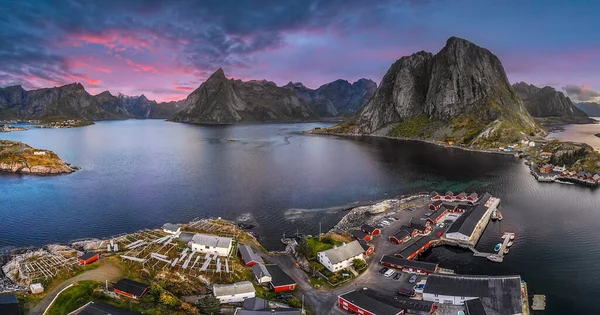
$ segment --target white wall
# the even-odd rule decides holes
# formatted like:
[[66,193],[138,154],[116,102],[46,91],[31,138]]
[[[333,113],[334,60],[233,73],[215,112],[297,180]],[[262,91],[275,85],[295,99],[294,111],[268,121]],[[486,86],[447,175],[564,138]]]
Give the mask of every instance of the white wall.
[[231,244],[230,242],[229,247],[225,248],[219,247],[215,247],[202,245],[200,244],[190,243],[191,250],[195,250],[204,253],[210,252],[211,253],[217,252],[219,256],[228,256],[231,249]]
[[444,304],[463,305],[464,301],[476,299],[479,297],[467,297],[453,296],[441,295],[435,296],[434,294],[428,293],[423,293],[423,300],[437,303]]
[[250,292],[248,293],[238,294],[234,295],[216,296],[219,300],[220,300],[221,304],[228,303],[233,303],[242,302],[246,299],[255,297],[255,292]]
[[444,236],[448,239],[463,241],[468,242],[470,236],[467,236],[461,233],[456,232],[454,233],[449,233]]
[[336,272],[344,269],[352,265],[352,261],[355,259],[363,259],[364,261],[364,256],[362,253],[359,255],[344,261],[338,263],[334,265],[329,261],[328,257],[321,252],[319,253],[318,254],[318,261],[325,266],[328,270],[332,272]]

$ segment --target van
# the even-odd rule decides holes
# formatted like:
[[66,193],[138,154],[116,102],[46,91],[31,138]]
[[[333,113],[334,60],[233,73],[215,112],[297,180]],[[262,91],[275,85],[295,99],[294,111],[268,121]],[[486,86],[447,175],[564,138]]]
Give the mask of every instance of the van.
[[392,269],[389,269],[389,270],[385,272],[384,276],[389,278],[390,277],[396,272]]

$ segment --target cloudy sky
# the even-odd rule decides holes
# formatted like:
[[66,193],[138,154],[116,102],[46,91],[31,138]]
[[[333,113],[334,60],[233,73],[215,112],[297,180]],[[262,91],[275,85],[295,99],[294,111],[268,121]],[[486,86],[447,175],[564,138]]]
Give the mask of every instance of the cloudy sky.
[[29,89],[81,82],[92,95],[106,90],[133,95],[143,94],[158,101],[182,99],[221,66],[227,76],[242,79],[268,79],[280,85],[300,81],[312,88],[339,78],[351,81],[364,77],[379,81],[392,62],[401,57],[420,50],[438,52],[450,36],[462,37],[491,50],[501,58],[511,82],[523,81],[537,85],[549,85],[564,91],[577,100],[591,100],[600,98],[600,33],[599,5],[588,1],[458,1],[395,1],[379,0],[367,5],[365,0],[233,1],[228,0],[206,1],[181,0],[159,1],[117,0],[89,1],[83,0],[45,1],[0,0],[0,86],[20,84]]

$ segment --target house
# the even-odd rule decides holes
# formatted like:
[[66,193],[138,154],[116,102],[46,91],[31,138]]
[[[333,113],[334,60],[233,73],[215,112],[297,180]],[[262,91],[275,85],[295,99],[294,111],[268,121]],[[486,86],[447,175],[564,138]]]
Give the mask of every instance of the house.
[[141,313],[128,310],[120,308],[101,302],[93,302],[88,302],[88,303],[67,315],[141,315]]
[[439,200],[443,199],[441,195],[438,192],[434,191],[431,194],[431,199],[432,201]]
[[295,290],[297,285],[296,281],[295,281],[276,264],[267,264],[265,266],[271,276],[271,280],[269,283],[274,292],[281,292]]
[[438,200],[436,200],[432,202],[429,206],[430,210],[436,210],[440,208],[442,206],[443,202],[444,201]]
[[455,221],[447,231],[445,237],[448,239],[459,241],[467,243],[473,239],[474,233],[477,229],[485,226],[489,220],[491,213],[486,205],[491,196],[488,192],[480,200],[479,204],[465,212],[457,219]]
[[507,314],[511,315],[523,313],[523,301],[521,285],[521,277],[517,275],[513,276],[484,276],[462,275],[436,274],[432,274],[428,276],[423,292],[423,299],[427,301],[443,304],[463,305],[466,301],[478,299],[489,308],[501,314]]
[[361,230],[366,233],[373,236],[378,235],[381,233],[381,230],[378,228],[365,224],[364,223],[361,227]]
[[435,305],[431,302],[398,297],[396,298],[382,295],[375,291],[367,288],[363,288],[348,292],[338,296],[338,306],[342,309],[354,314],[377,315],[393,315],[410,313],[412,314],[417,313],[421,314],[426,313],[433,313]]
[[256,264],[252,266],[252,270],[255,278],[258,284],[262,284],[271,282],[272,278],[269,272],[265,266],[264,264]]
[[462,192],[458,194],[455,198],[455,200],[459,201],[466,200],[467,196],[468,195],[464,192]]
[[371,240],[372,236],[368,234],[361,230],[351,230],[350,233],[353,239],[358,240],[362,240],[367,241],[367,242]]
[[593,181],[598,183],[599,181],[600,183],[600,175],[596,174],[594,174],[592,178]]
[[555,172],[559,172],[562,173],[562,172],[566,171],[566,167],[565,166],[561,166],[563,167],[556,165],[558,166],[554,166],[552,170]]
[[43,156],[41,155],[46,155],[46,151],[40,151],[36,150],[35,152],[34,150],[34,155]]
[[42,284],[40,283],[34,283],[30,285],[30,290],[32,294],[39,294],[44,292],[44,288]]
[[286,315],[301,315],[301,310],[297,308],[275,308],[271,307],[269,301],[265,300],[261,298],[256,297],[244,300],[243,305],[240,309],[239,306],[234,313],[234,315],[265,315],[269,314]]
[[364,253],[365,256],[367,256],[371,255],[374,251],[374,246],[370,244],[363,240],[358,240],[359,244],[362,246]]
[[418,234],[418,230],[414,228],[403,226],[402,226],[398,232],[397,232],[389,238],[390,241],[397,244],[401,244],[407,241],[412,237],[416,236]]
[[188,244],[191,248],[193,250],[204,253],[212,253],[216,252],[220,256],[228,256],[231,250],[233,241],[231,238],[215,236],[216,235],[199,234],[195,234],[189,242]]
[[244,263],[247,267],[251,267],[256,264],[264,264],[263,258],[258,255],[248,246],[244,244],[239,244],[238,249],[239,252],[242,259]]
[[463,213],[472,208],[473,206],[472,204],[466,203],[458,203],[451,212],[458,213]]
[[540,173],[550,173],[553,169],[554,166],[551,164],[543,164],[539,169]]
[[553,153],[549,152],[543,152],[539,155],[543,158],[548,158],[552,157]]
[[478,194],[474,192],[472,193],[467,196],[467,200],[472,202],[476,202],[478,199]]
[[447,191],[444,197],[445,200],[450,201],[454,200],[454,193],[452,191],[448,191],[448,193]]
[[175,235],[181,232],[181,228],[178,225],[170,223],[165,223],[162,227],[163,232]]
[[128,279],[125,278],[118,281],[114,286],[114,292],[137,300],[145,295],[149,289],[149,285]]
[[507,146],[500,146],[499,149],[501,151],[505,151],[506,147]]
[[7,294],[9,295],[0,295],[0,314],[5,315],[21,315],[21,313],[18,301],[16,295],[12,294]]
[[324,251],[317,253],[317,260],[327,268],[330,272],[336,272],[351,266],[354,259],[364,259],[364,253],[363,248],[358,241],[354,241],[349,243],[345,243],[340,246],[334,246],[334,248]]
[[521,140],[521,143],[524,145],[529,145],[530,141],[528,138],[524,138],[526,139]]
[[431,228],[429,224],[430,223],[425,220],[413,220],[411,219],[409,227],[414,229],[417,230],[418,234],[424,234],[422,235],[429,233],[431,230]]
[[394,254],[395,256],[403,258],[409,260],[414,258],[427,249],[431,244],[432,239],[428,236],[424,236],[405,246],[401,250]]
[[220,300],[221,304],[228,303],[238,303],[250,298],[254,298],[256,293],[255,289],[252,283],[248,281],[243,281],[230,284],[213,284],[213,294],[216,298]]
[[385,266],[401,270],[405,272],[420,274],[429,274],[434,273],[438,271],[438,264],[432,263],[413,260],[409,260],[402,258],[389,255],[385,255],[380,259],[380,263]]
[[441,221],[442,221],[445,216],[446,212],[447,214],[447,210],[444,206],[443,208],[438,209],[429,216],[426,220],[431,224],[436,224]]
[[99,258],[99,254],[95,252],[87,252],[77,258],[78,263],[81,265],[87,265],[92,263],[98,260]]

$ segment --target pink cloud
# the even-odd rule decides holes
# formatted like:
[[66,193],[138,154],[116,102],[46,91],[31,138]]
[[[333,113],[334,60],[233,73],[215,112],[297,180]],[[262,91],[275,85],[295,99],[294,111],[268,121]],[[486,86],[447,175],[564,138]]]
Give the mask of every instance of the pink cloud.
[[187,91],[191,91],[195,89],[196,88],[191,87],[181,86],[175,86],[174,89],[176,90]]

